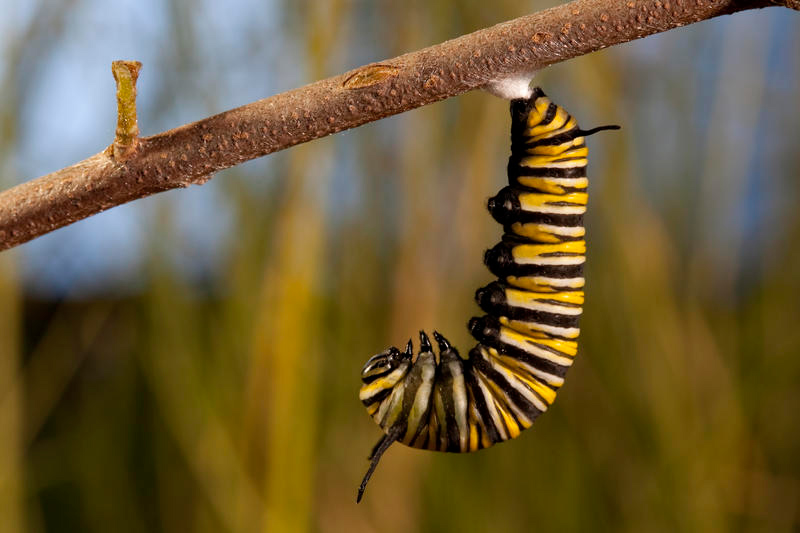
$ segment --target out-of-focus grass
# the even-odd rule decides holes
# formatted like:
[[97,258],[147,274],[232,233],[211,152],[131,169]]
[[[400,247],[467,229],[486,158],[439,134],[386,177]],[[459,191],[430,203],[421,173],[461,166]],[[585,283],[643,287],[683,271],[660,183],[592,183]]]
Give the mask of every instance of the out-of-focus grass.
[[23,391],[19,384],[19,362],[21,322],[20,311],[20,297],[15,268],[11,253],[0,258],[0,435],[4,436],[0,440],[0,513],[9,532],[22,531],[24,513],[23,502],[24,449],[23,436],[24,421],[23,416]]
[[[471,343],[464,324],[476,312],[473,290],[492,279],[479,260],[502,232],[485,211],[484,200],[503,185],[508,147],[507,103],[481,94],[470,94],[272,156],[275,187],[254,188],[238,169],[217,178],[234,219],[218,277],[202,287],[189,283],[171,260],[179,243],[170,200],[156,198],[147,262],[148,284],[133,296],[88,300],[40,301],[21,294],[11,254],[0,259],[0,530],[7,531],[616,531],[794,531],[800,524],[800,430],[796,422],[800,379],[800,215],[794,208],[776,212],[777,241],[768,225],[750,234],[731,228],[741,245],[726,264],[709,241],[727,234],[711,227],[724,177],[716,170],[738,143],[712,143],[723,126],[693,129],[684,101],[658,103],[680,115],[682,139],[654,138],[645,144],[681,145],[666,170],[636,152],[644,126],[626,97],[625,66],[608,54],[583,58],[544,72],[539,80],[551,96],[576,114],[584,127],[621,121],[624,130],[591,137],[588,285],[579,356],[553,409],[518,439],[472,455],[436,454],[396,447],[388,452],[359,507],[353,499],[378,431],[356,399],[362,361],[389,344],[401,344],[420,329],[443,331],[465,354]],[[482,3],[373,4],[304,2],[281,7],[301,49],[298,67],[314,79],[349,67],[347,42],[357,28],[385,38],[379,55],[391,56],[519,14],[517,3],[503,2],[489,13]],[[774,153],[786,198],[798,198],[798,156]],[[738,91],[736,105],[762,111],[765,76],[756,75],[751,90]],[[667,201],[650,193],[657,171],[682,184]],[[725,205],[747,205],[747,186],[726,190]],[[731,85],[728,67],[720,69],[716,99]],[[358,192],[342,201],[342,182]]]

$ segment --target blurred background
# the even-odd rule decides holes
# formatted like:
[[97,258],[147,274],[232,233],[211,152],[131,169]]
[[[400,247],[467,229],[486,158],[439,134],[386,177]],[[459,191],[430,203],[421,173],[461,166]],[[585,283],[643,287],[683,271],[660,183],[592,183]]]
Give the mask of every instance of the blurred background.
[[[204,185],[123,205],[0,255],[0,532],[501,531],[797,531],[800,527],[800,242],[800,104],[800,13],[775,8],[719,18],[546,68],[536,80],[586,126],[621,123],[623,130],[591,137],[588,287],[579,358],[552,410],[518,439],[472,455],[434,454],[395,446],[386,454],[361,505],[353,503],[369,450],[380,434],[357,400],[360,367],[367,357],[424,329],[440,329],[465,352],[472,344],[465,323],[477,310],[472,293],[492,278],[480,261],[483,253],[502,233],[485,211],[485,200],[503,185],[509,146],[507,103],[482,92],[471,93],[263,158],[221,173]],[[59,2],[0,0],[0,182],[3,188],[61,168],[106,148],[116,128],[112,59],[142,60],[138,102],[141,133],[146,136],[373,61],[381,60],[557,4],[552,0],[319,1],[63,0]]]

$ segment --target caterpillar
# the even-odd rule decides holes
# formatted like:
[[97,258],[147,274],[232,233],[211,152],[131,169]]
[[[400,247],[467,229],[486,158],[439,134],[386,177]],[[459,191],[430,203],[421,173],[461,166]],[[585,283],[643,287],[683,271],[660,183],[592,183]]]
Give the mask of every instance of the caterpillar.
[[476,301],[487,315],[469,320],[468,329],[478,342],[465,360],[442,334],[432,332],[439,349],[437,355],[426,333],[421,331],[419,350],[415,355],[411,339],[402,352],[394,346],[370,358],[362,368],[359,398],[384,433],[369,455],[370,465],[358,490],[357,501],[361,501],[367,484],[384,452],[395,442],[422,449],[451,452],[471,452],[516,437],[552,404],[577,353],[578,323],[584,301],[585,230],[582,222],[588,199],[586,170],[588,150],[583,137],[620,126],[603,126],[584,131],[579,128],[575,119],[536,87],[528,98],[511,100],[511,154],[508,165],[508,185],[487,202],[489,213],[505,228],[501,242],[485,253],[484,262],[497,279],[476,292]]

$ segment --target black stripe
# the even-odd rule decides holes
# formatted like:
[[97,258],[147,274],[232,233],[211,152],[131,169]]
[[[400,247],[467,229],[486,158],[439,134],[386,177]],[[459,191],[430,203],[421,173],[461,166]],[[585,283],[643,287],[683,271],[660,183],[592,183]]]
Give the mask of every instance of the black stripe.
[[[542,138],[532,137],[530,141],[524,147],[529,150],[536,147],[543,146],[551,146],[563,144],[583,136],[583,131],[578,128],[577,124],[570,129],[570,130],[548,138]],[[586,143],[582,143],[577,145],[572,145],[569,149],[584,147]]]
[[529,98],[512,100],[510,103],[510,111],[512,122],[512,139],[521,134],[527,126],[527,120],[531,111],[535,106],[536,100],[546,96],[541,87],[535,87],[532,94]]
[[517,265],[501,266],[491,263],[487,263],[487,266],[494,275],[508,282],[508,278],[512,276],[518,278],[531,278],[537,276],[558,279],[565,279],[578,278],[583,276],[583,265],[571,265],[567,266],[559,265]]
[[583,269],[583,264],[571,265],[553,265],[519,264],[515,262],[511,250],[513,246],[506,242],[501,242],[494,247],[486,251],[484,257],[484,263],[495,276],[502,278],[509,276],[525,277],[540,276],[564,279],[567,278],[582,277]]
[[[500,442],[502,439],[494,424],[476,377],[473,372],[471,364],[465,365],[467,371],[465,374],[465,383],[471,395],[475,406],[480,416],[479,423],[486,433],[491,443]],[[468,362],[473,360],[474,357],[471,350]],[[480,446],[480,438],[479,440],[479,448]]]
[[[531,111],[536,105],[536,99],[532,98],[526,102],[526,113],[523,115],[518,115],[514,118],[514,110],[512,109],[511,148],[512,154],[520,153],[524,151],[531,137],[526,132],[531,127],[535,127],[546,126],[552,123],[556,117],[559,107],[551,101],[541,120],[532,126],[528,126],[528,118]],[[567,113],[565,125],[571,117]]]
[[529,155],[519,156],[512,155],[509,159],[507,170],[509,179],[509,183],[513,183],[518,176],[552,177],[561,178],[573,178],[586,177],[586,165],[566,168],[548,167],[529,167],[521,165],[522,158],[531,156]]
[[[560,157],[551,161],[551,163],[557,163],[573,161],[577,161],[583,159],[587,159],[587,156],[581,155],[566,155],[566,152],[563,153],[564,157]],[[587,165],[582,165],[583,168]],[[535,167],[538,168],[544,168],[542,167]]]
[[[538,188],[535,186],[525,185],[517,181],[509,185],[518,193],[532,193],[554,195],[564,195],[576,192],[588,192],[588,187],[574,187],[556,184],[564,191],[562,192],[552,192],[543,188]],[[545,188],[545,185],[541,186]]]
[[500,353],[504,354],[523,362],[536,369],[563,378],[570,366],[563,366],[539,357],[515,346],[510,345],[503,342],[499,339],[500,331],[500,326],[498,321],[491,317],[485,316],[478,318],[471,318],[469,325],[469,329],[478,342],[486,346],[494,348]]
[[507,215],[498,213],[498,216],[492,213],[493,218],[498,222],[505,225],[513,222],[545,224],[562,227],[583,227],[583,214],[577,214],[571,215],[535,212],[520,211],[511,221]]
[[559,106],[558,106],[552,102],[550,102],[544,116],[540,122],[534,126],[545,126],[551,124],[556,116]]
[[394,387],[390,387],[392,388],[387,388],[382,390],[378,393],[371,397],[365,400],[362,400],[362,405],[369,406],[375,403],[380,402],[387,398],[393,391]]
[[[419,358],[423,353],[419,353],[417,363],[412,366],[405,379],[405,388],[403,398],[402,410],[398,417],[398,420],[402,419],[405,425],[405,429],[401,440],[405,440],[408,436],[407,434],[410,428],[408,426],[408,417],[415,400],[418,391],[423,382],[422,375],[423,364],[419,364]],[[423,428],[427,428],[427,419],[431,408],[430,395],[425,405],[425,410],[420,418],[420,424],[410,440],[412,443],[419,435]]]
[[[418,431],[412,443],[416,448],[423,449],[427,449],[430,438],[429,424],[425,421],[420,427],[420,431]],[[423,435],[425,436],[422,441],[417,444],[414,443]]]
[[396,367],[389,367],[383,372],[365,377],[362,377],[362,382],[365,384],[369,384],[377,379],[385,377],[398,368]]
[[[473,366],[503,390],[503,391],[521,412],[522,411],[532,423],[542,412],[520,392],[509,383],[505,376],[497,371],[481,355],[473,362]],[[523,381],[518,381],[535,395],[545,406],[549,403],[533,390]],[[519,423],[519,419],[511,412],[515,419]],[[520,422],[520,430],[525,429]]]
[[505,295],[504,286],[498,282],[493,282],[488,285],[476,291],[475,297],[478,304],[486,313],[495,317],[503,316],[510,319],[528,322],[534,322],[545,325],[569,328],[578,327],[580,315],[567,315],[534,310],[508,305]]
[[[558,226],[575,227],[583,225],[583,214],[565,214],[543,213],[535,211],[526,211],[522,209],[518,194],[531,190],[526,187],[517,187],[507,186],[502,189],[493,197],[487,201],[487,209],[495,220],[501,224],[509,224],[515,222],[522,222],[545,223]],[[579,191],[585,192],[585,188]]]
[[455,359],[449,357],[447,352],[440,354],[441,362],[437,369],[436,383],[442,402],[445,415],[445,424],[447,440],[446,447],[446,451],[460,451],[460,436],[455,414],[456,409],[453,395],[455,383],[453,375],[450,368],[449,363],[453,361],[457,361],[464,375],[464,366],[463,362],[456,352]]

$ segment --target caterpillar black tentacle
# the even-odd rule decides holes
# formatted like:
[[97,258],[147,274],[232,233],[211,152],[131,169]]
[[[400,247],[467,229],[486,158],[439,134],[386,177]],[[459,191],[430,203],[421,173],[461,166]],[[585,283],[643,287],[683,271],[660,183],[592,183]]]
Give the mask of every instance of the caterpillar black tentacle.
[[369,414],[385,433],[370,455],[371,464],[359,488],[357,500],[361,501],[366,485],[383,453],[396,441],[415,448],[468,453],[516,437],[552,404],[577,353],[578,324],[584,300],[585,232],[583,222],[587,201],[587,149],[583,137],[620,126],[604,126],[582,131],[569,113],[549,100],[538,87],[529,98],[511,101],[511,153],[508,166],[509,185],[488,201],[488,211],[504,228],[503,240],[485,253],[484,262],[497,279],[476,292],[476,300],[486,316],[470,319],[468,328],[478,342],[465,360],[439,332],[432,333],[439,349],[436,354],[426,333],[420,332],[420,349],[415,355],[410,339],[403,353],[395,346],[370,358],[362,369],[360,397]]

